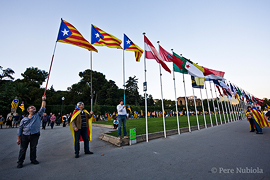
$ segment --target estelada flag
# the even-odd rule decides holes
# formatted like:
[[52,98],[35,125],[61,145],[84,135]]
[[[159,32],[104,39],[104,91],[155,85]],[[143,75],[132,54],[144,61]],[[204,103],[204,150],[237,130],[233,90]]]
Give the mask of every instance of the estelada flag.
[[134,51],[135,53],[135,58],[137,62],[140,62],[140,57],[141,59],[142,54],[144,51],[132,41],[124,34],[124,50],[129,51]]
[[115,48],[122,49],[121,45],[122,41],[114,36],[110,34],[107,33],[101,29],[96,26],[95,27],[92,23],[91,36],[91,44],[92,44],[96,46],[106,46],[111,48]]
[[75,27],[66,21],[62,19],[61,18],[61,22],[59,31],[58,35],[57,42],[61,42],[75,45],[86,49],[90,51],[93,51],[98,52],[97,49],[94,48],[80,33]]
[[14,99],[11,104],[11,108],[16,109],[17,109],[19,102],[19,101],[20,100]]
[[[264,115],[262,111],[261,113],[256,107],[253,107],[251,110],[251,112],[254,118],[258,124],[261,128],[266,127],[270,127],[270,123],[266,120]],[[246,114],[250,112],[248,109]]]
[[[73,113],[71,119],[70,124],[74,121],[74,120],[82,111],[88,114],[90,114],[87,110],[83,109],[83,110],[78,109],[80,108],[76,108]],[[92,121],[93,117],[92,116],[89,120],[88,118],[88,125],[89,125],[88,129],[88,133],[89,141],[93,140],[92,139]],[[73,137],[74,143],[75,145],[75,132],[72,126],[70,125],[70,129]],[[80,141],[83,141],[82,137],[80,135]]]
[[25,102],[21,102],[21,104],[19,106],[23,112],[25,110],[24,103]]

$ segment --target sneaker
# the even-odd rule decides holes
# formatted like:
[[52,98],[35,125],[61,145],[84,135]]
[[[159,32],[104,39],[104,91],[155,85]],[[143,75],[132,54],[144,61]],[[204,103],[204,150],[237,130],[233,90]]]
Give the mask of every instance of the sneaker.
[[256,132],[256,134],[264,134],[261,132]]
[[23,167],[23,163],[18,163],[17,168],[22,168]]
[[34,161],[31,161],[31,163],[36,165],[40,163],[36,160],[32,160]]
[[86,154],[95,154],[93,152],[89,151],[87,152],[84,153]]
[[119,136],[118,139],[121,139],[121,136]]
[[77,154],[76,153],[75,158],[79,158],[79,154]]
[[123,137],[128,139],[130,137],[127,136],[125,136]]

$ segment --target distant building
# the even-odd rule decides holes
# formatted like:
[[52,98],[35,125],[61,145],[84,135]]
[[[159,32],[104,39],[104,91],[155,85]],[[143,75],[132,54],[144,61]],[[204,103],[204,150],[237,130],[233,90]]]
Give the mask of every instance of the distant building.
[[[177,100],[178,105],[186,105],[185,97],[178,97]],[[194,96],[188,96],[187,99],[188,105],[190,105],[195,106],[194,103]],[[201,99],[198,99],[195,95],[195,98],[196,106],[201,106]]]

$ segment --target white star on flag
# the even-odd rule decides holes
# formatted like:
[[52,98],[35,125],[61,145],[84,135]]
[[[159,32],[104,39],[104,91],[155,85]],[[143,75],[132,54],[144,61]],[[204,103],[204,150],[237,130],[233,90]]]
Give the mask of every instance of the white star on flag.
[[130,44],[132,42],[129,40],[125,42],[128,44]]
[[95,34],[96,36],[97,39],[99,36],[99,34],[98,33]]
[[62,30],[63,34],[63,36],[68,35],[69,30],[68,32],[65,28],[63,32]]

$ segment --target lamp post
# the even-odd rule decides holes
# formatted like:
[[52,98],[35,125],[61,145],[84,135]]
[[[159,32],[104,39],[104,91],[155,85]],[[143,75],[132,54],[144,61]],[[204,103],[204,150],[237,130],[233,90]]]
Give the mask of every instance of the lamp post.
[[63,106],[63,102],[65,99],[66,98],[62,97],[62,101],[61,110],[61,117],[62,119],[62,114]]

